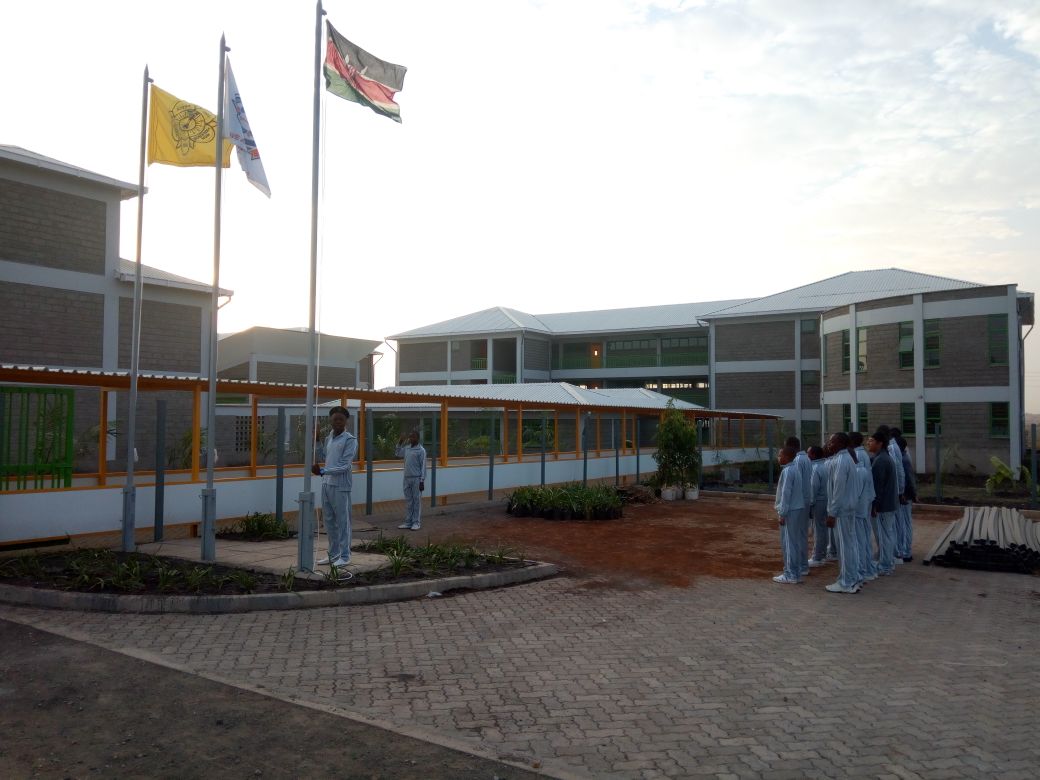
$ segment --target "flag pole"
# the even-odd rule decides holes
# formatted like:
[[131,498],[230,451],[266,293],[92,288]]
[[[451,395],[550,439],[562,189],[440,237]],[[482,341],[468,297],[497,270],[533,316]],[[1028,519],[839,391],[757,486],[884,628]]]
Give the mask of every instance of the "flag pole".
[[127,416],[127,458],[126,481],[123,491],[122,534],[122,550],[128,552],[135,551],[135,525],[136,491],[134,476],[136,442],[135,438],[136,408],[137,399],[143,288],[142,259],[142,242],[144,186],[148,110],[149,72],[147,64],[143,74],[141,131],[139,166],[138,201],[135,272],[132,323],[130,379],[130,385]]
[[316,317],[316,287],[317,265],[320,119],[322,18],[325,13],[319,0],[316,5],[313,96],[311,226],[309,301],[309,351],[305,413],[303,490],[299,495],[298,550],[298,569],[308,571],[314,570],[314,494],[312,488],[312,467],[314,463],[314,416],[317,351]]
[[226,54],[229,49],[225,44],[225,37],[222,33],[220,44],[217,119],[217,131],[215,159],[214,242],[213,269],[213,279],[211,295],[210,330],[208,365],[209,382],[207,405],[207,429],[205,446],[207,467],[206,476],[206,488],[202,491],[203,517],[201,540],[201,560],[206,561],[215,561],[216,490],[214,484],[216,429],[216,393],[219,278],[221,236],[222,168],[223,161]]

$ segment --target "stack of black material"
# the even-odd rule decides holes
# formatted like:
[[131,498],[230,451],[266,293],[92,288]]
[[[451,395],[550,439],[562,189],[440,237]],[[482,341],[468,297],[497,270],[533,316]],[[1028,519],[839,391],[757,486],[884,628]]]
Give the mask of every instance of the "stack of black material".
[[1016,510],[993,507],[967,508],[961,519],[951,524],[924,560],[924,564],[1029,574],[1040,572],[1040,524],[1026,518]]

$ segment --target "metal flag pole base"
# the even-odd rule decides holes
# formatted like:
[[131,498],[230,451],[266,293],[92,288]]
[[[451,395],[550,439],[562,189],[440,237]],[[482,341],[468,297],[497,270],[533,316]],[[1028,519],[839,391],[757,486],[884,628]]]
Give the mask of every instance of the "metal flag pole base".
[[216,488],[203,488],[200,494],[202,501],[201,557],[203,561],[211,562],[215,561],[215,532],[216,510]]
[[314,492],[300,492],[298,498],[298,570],[305,571],[313,571],[314,563]]
[[136,548],[134,535],[135,523],[135,509],[136,487],[131,485],[123,487],[122,526],[122,548],[124,552],[133,552]]

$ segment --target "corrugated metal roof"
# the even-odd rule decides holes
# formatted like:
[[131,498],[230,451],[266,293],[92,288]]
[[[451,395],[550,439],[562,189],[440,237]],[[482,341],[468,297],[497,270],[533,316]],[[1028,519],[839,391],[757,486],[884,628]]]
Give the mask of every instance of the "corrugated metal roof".
[[791,312],[821,312],[834,308],[881,298],[931,292],[962,289],[983,286],[976,283],[898,269],[891,268],[850,272],[772,295],[720,309],[704,316],[708,319]]
[[467,334],[526,331],[551,335],[561,335],[618,331],[659,329],[664,330],[695,326],[699,318],[707,313],[745,302],[751,299],[728,300],[574,312],[567,312],[533,315],[502,307],[495,307],[390,336],[389,339],[451,336]]
[[[210,284],[177,275],[161,269],[142,264],[142,274],[144,283],[155,286],[164,286],[200,292],[209,293],[213,289]],[[120,258],[117,276],[122,281],[134,282],[136,262]],[[223,296],[233,296],[233,291],[220,287],[219,294]]]
[[[418,405],[430,403],[427,399],[472,399],[474,404],[486,407],[498,404],[539,405],[543,408],[564,407],[588,407],[649,410],[658,411],[665,409],[670,401],[680,410],[701,410],[705,417],[722,417],[760,419],[776,419],[775,415],[712,410],[640,388],[616,389],[583,389],[567,383],[532,383],[505,385],[435,385],[394,387],[377,390],[319,385],[316,389],[327,397],[333,392],[378,404],[395,403],[409,405],[413,397]],[[124,381],[129,382],[129,371],[105,371],[96,369],[0,364],[0,383],[93,387],[120,387]],[[240,388],[244,391],[270,396],[273,388],[284,392],[274,393],[286,398],[301,395],[306,391],[306,385],[280,382],[256,382],[220,378],[218,382],[218,392],[226,393]],[[198,375],[138,373],[141,386],[151,385],[150,389],[195,389],[209,380]]]
[[388,338],[444,337],[467,334],[526,331],[558,336],[592,333],[601,334],[636,331],[671,330],[695,326],[700,321],[733,317],[799,312],[822,312],[832,308],[886,297],[979,287],[978,283],[892,268],[849,272],[796,288],[757,299],[739,299],[653,306],[530,315],[516,310],[497,307],[397,334]]
[[484,333],[513,332],[521,330],[549,333],[549,329],[533,315],[504,307],[497,306],[387,337],[393,340],[404,337],[411,338]]
[[86,170],[20,147],[11,145],[0,145],[0,158],[26,165],[89,181],[98,184],[114,188],[120,191],[122,199],[128,199],[137,196],[138,189],[136,185],[121,181]]
[[[388,392],[414,394],[421,397],[434,396],[523,404],[529,403],[595,406],[599,407],[608,406],[651,409],[665,409],[670,399],[668,396],[639,388],[605,389],[584,389],[565,382],[548,383],[402,386],[385,388]],[[674,400],[676,408],[687,410],[704,409],[699,406],[678,400]]]
[[549,327],[554,335],[559,335],[637,330],[672,329],[695,326],[700,318],[713,311],[746,302],[752,299],[728,300],[574,312],[564,312],[538,315],[539,320]]

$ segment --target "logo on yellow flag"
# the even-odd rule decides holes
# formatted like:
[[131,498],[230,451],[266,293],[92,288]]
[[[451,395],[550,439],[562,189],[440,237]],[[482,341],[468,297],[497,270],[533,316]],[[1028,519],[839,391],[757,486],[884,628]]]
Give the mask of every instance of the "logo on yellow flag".
[[[148,164],[159,163],[180,166],[212,166],[215,160],[217,132],[217,116],[193,103],[180,99],[160,89],[153,84],[150,89],[150,112],[148,150]],[[224,139],[222,151],[222,167],[229,167],[232,143]]]

